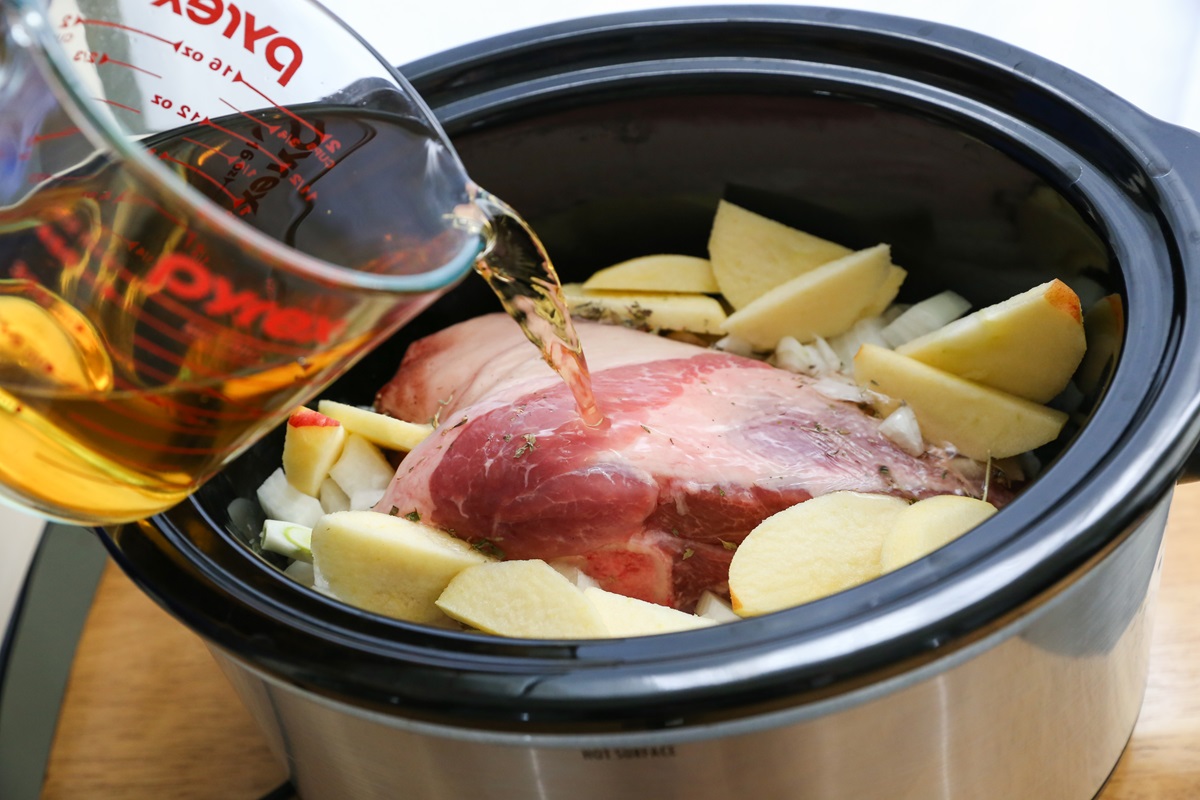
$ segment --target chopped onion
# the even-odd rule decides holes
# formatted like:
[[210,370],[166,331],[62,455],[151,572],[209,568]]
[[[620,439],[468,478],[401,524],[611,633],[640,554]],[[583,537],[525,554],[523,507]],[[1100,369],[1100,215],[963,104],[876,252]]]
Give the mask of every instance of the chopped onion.
[[775,366],[788,371],[817,377],[840,371],[841,363],[827,344],[824,350],[818,348],[816,344],[801,344],[790,336],[784,336],[775,347],[775,354],[769,359]]
[[831,376],[821,378],[812,385],[813,389],[824,396],[836,400],[841,400],[859,403],[864,401],[862,390],[856,385],[846,380]]
[[911,304],[899,303],[893,303],[880,315],[886,325],[894,321],[912,306]]
[[1074,380],[1070,380],[1057,397],[1053,398],[1049,403],[1050,406],[1069,413],[1073,413],[1079,409],[1085,398],[1083,393]]
[[739,338],[732,335],[727,335],[713,344],[713,348],[725,352],[746,357],[754,357],[755,353],[752,344],[748,341]]
[[881,317],[876,316],[862,319],[858,321],[847,331],[829,339],[828,343],[831,348],[838,356],[842,365],[847,369],[853,364],[853,360],[862,344],[867,343],[873,344],[883,347],[890,347],[880,334],[886,325]]
[[890,347],[894,348],[935,330],[958,318],[970,308],[970,303],[959,295],[951,291],[944,291],[912,306],[884,328],[881,333],[883,339]]
[[825,339],[821,337],[817,337],[811,346],[816,349],[824,366],[819,375],[828,375],[842,373],[844,366],[836,352],[833,350]]
[[895,444],[902,450],[913,457],[920,456],[925,450],[925,446],[918,422],[911,408],[906,405],[901,405],[884,419],[879,428],[880,433]]
[[880,392],[869,389],[863,389],[862,391],[864,402],[868,404],[875,412],[879,417],[887,417],[892,413],[901,405],[901,401]]
[[284,570],[284,574],[307,588],[313,588],[315,581],[314,567],[308,562],[296,560]]
[[707,589],[701,596],[695,610],[696,615],[721,623],[738,621],[742,618],[734,612],[730,604]]

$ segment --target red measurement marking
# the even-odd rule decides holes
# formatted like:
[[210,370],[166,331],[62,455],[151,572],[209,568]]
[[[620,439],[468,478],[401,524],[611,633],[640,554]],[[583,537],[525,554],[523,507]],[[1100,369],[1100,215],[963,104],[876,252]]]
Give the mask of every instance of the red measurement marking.
[[[184,221],[168,213],[161,205],[150,199],[138,194],[124,194],[117,199],[117,202],[132,203],[146,206],[155,210],[172,223],[179,227],[184,227]],[[149,152],[156,154],[156,150],[150,149]],[[110,230],[109,233],[116,233]]]
[[231,165],[240,159],[229,155],[218,149],[213,148],[201,142],[192,139],[188,137],[181,137],[182,140],[197,146],[204,150],[208,153],[222,157]]
[[287,166],[281,159],[262,147],[260,143],[242,136],[233,131],[216,124],[206,117],[200,124],[205,124],[231,136],[238,139],[254,149],[258,150],[281,166],[286,173]]
[[[213,398],[231,407],[242,407],[241,403],[230,399],[217,390],[210,387],[190,385],[180,379],[178,375],[165,372],[155,369],[143,361],[137,361],[136,366],[137,374],[161,382],[163,388],[177,386],[181,389],[200,395]],[[234,419],[251,419],[260,418],[263,414],[252,407],[248,407],[244,415],[231,415],[223,418]]]
[[318,136],[321,145],[323,145],[329,136],[305,120],[293,113],[285,107],[278,104],[267,95],[252,84],[245,80],[239,69],[234,78],[234,82],[240,82],[244,84],[278,110],[295,120]]
[[110,105],[115,106],[134,113],[141,114],[140,110],[115,101],[96,97],[98,98],[92,98],[100,102]]
[[[156,429],[187,434],[211,434],[214,427],[201,416],[192,412],[201,410],[180,403],[174,400],[155,402],[147,392],[146,402],[168,410],[173,415],[186,421],[174,424],[157,419],[153,416],[118,403],[106,406],[106,410],[111,414],[133,420],[142,426],[151,427]],[[262,418],[260,414],[253,417],[245,414],[244,419],[253,419]]]
[[231,453],[235,448],[231,447],[221,448],[183,447],[172,445],[161,444],[126,435],[97,422],[87,414],[71,413],[66,415],[78,426],[101,434],[112,440],[139,446],[147,451],[183,455],[212,455]]
[[245,202],[243,198],[238,198],[216,179],[192,165],[186,162],[178,160],[167,154],[163,153],[158,156],[163,160],[168,161],[179,165],[203,178],[229,197],[232,202],[235,209]]
[[31,136],[28,141],[32,144],[44,141],[56,139],[81,133],[78,127],[74,127],[64,130],[46,134],[42,134]]
[[162,78],[162,75],[153,72],[130,63],[111,58],[107,53],[103,53],[98,64],[103,64],[110,63],[129,68],[157,78]]
[[92,25],[119,29],[138,34],[172,45],[177,50],[182,43],[170,40],[150,32],[110,21],[79,17],[75,20],[77,25]]
[[277,125],[271,125],[262,120],[251,115],[229,102],[223,98],[219,98],[220,101],[239,114],[245,117],[249,120],[266,128],[270,133],[275,134],[281,127]]

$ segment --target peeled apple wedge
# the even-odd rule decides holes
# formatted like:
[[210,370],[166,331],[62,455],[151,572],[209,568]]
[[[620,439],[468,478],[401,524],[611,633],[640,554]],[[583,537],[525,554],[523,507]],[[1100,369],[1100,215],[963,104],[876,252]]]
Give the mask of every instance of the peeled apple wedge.
[[567,284],[562,287],[570,312],[580,318],[615,323],[653,332],[665,330],[717,335],[722,332],[721,324],[726,320],[725,310],[715,298],[702,294],[593,291],[576,284]]
[[743,617],[760,615],[806,603],[857,585],[880,575],[880,555],[883,542],[895,519],[908,505],[904,500],[888,495],[840,491],[819,496],[772,515],[757,526],[738,547],[730,564],[729,581],[733,610]]
[[1083,358],[1087,346],[1079,298],[1064,282],[1055,279],[994,305],[981,309],[896,348],[903,355],[966,379],[1040,403],[1048,402],[1063,390]]
[[668,607],[606,591],[597,587],[583,589],[584,598],[593,605],[604,621],[609,635],[615,637],[629,637],[659,634],[687,630],[714,625],[716,621]]
[[365,409],[328,400],[321,400],[318,405],[318,412],[339,421],[349,433],[356,434],[382,448],[409,452],[433,431],[433,426],[409,422]]
[[893,263],[884,282],[878,289],[875,295],[862,313],[862,318],[878,316],[884,313],[895,299],[907,276],[907,271]]
[[854,360],[854,378],[860,386],[906,402],[913,409],[926,442],[951,444],[961,453],[977,461],[1018,455],[1055,440],[1068,417],[1064,413],[1033,402],[956,376],[882,347],[864,343]]
[[996,508],[986,501],[971,497],[955,495],[940,495],[920,500],[898,513],[891,530],[884,539],[881,554],[881,566],[883,573],[895,570],[942,547],[978,525],[996,512]]
[[337,420],[302,406],[290,415],[287,423],[282,458],[283,469],[289,483],[301,492],[316,497],[331,468],[340,456],[346,439],[346,429]]
[[888,281],[891,274],[890,247],[881,244],[826,263],[771,289],[729,316],[722,327],[725,332],[748,342],[760,349],[773,349],[781,338],[789,336],[801,343],[811,342],[818,337],[828,338],[844,332],[863,316],[868,305],[874,305],[878,294]]
[[456,575],[436,601],[438,608],[451,617],[484,632],[511,637],[565,639],[607,637],[608,630],[600,614],[573,583],[543,560],[514,560],[495,562],[471,567]]
[[720,291],[715,279],[711,262],[707,259],[691,256],[671,254],[660,254],[634,258],[597,271],[583,285],[583,289],[634,292],[661,292],[715,294]]
[[726,201],[720,201],[711,230],[708,248],[715,279],[726,300],[736,309],[741,309],[771,289],[823,264],[850,254],[850,249],[766,218]]
[[452,624],[434,603],[452,578],[466,568],[489,562],[490,558],[474,549],[467,543],[439,530],[402,517],[367,511],[347,511],[325,515],[313,528],[310,543],[317,587],[345,602],[380,614],[412,622],[446,626]]

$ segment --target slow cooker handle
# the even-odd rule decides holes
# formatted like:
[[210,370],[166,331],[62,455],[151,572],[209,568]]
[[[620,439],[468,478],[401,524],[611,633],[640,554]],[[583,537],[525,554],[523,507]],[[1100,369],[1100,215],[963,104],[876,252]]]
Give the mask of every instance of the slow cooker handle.
[[[1190,129],[1156,120],[1152,138],[1171,168],[1168,174],[1177,172],[1176,179],[1181,180],[1192,200],[1191,212],[1195,229],[1200,229],[1200,133]],[[1185,458],[1179,482],[1200,481],[1200,442],[1194,442],[1192,452]],[[1200,264],[1200,248],[1187,242],[1181,242],[1181,246]],[[1192,273],[1200,275],[1200,268],[1193,268]],[[1200,325],[1200,318],[1196,318],[1195,323]]]

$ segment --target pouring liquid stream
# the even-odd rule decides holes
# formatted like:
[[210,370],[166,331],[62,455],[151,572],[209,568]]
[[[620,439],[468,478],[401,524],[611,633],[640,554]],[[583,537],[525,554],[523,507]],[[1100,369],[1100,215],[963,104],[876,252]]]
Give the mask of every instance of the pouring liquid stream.
[[[572,393],[582,420],[589,427],[599,426],[604,418],[595,398],[582,346],[572,321],[556,271],[540,240],[524,220],[504,202],[484,191],[480,191],[473,204],[459,214],[460,222],[479,229],[487,244],[476,262],[476,270],[490,286],[504,308],[515,321],[532,344],[538,348],[547,364],[560,376]],[[480,224],[478,217],[480,211],[485,219]]]

